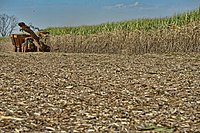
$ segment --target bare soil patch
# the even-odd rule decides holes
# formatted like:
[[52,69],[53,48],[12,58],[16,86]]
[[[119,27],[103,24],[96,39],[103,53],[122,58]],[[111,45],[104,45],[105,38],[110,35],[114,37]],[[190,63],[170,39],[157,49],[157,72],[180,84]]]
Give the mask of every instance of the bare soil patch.
[[0,132],[95,132],[141,132],[145,131],[186,132],[200,132],[200,54],[168,54],[162,55],[152,54],[125,56],[127,55],[85,54],[47,53],[28,53],[0,52]]
[[0,52],[14,52],[14,45],[13,47],[12,42],[0,42]]

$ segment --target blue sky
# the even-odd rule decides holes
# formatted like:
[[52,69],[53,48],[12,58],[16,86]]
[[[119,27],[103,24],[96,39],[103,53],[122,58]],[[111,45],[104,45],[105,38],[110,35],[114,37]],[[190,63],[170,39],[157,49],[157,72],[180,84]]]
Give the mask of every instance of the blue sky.
[[109,22],[127,20],[138,18],[151,17],[160,17],[173,15],[177,13],[194,9],[200,7],[200,0],[0,0],[0,14],[6,13],[7,14],[16,16],[19,21],[23,21],[28,24],[31,23],[35,26],[43,28],[50,27],[72,26],[83,25],[92,25],[104,23]]

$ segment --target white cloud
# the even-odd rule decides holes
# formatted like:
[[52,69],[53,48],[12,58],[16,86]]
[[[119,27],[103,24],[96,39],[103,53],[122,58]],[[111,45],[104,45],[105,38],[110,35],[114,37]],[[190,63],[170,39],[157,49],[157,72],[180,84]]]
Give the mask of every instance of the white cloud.
[[113,6],[109,6],[112,8],[124,8],[125,6],[125,4],[121,3],[123,4],[117,4]]
[[123,3],[118,4],[109,6],[104,7],[108,9],[121,8],[134,8],[139,7],[142,5],[138,2],[134,2],[134,3],[127,4]]
[[134,6],[138,6],[139,4],[139,2],[135,2],[134,5]]

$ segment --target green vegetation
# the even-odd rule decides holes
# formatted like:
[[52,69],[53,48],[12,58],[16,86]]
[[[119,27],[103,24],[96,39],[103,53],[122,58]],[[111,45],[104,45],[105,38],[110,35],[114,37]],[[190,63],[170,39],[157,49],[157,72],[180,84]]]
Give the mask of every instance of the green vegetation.
[[186,13],[177,14],[171,17],[160,18],[146,19],[140,19],[127,21],[121,22],[117,22],[107,23],[99,25],[89,26],[67,27],[62,27],[48,28],[44,30],[51,32],[49,33],[54,36],[57,35],[68,35],[66,34],[75,35],[88,35],[100,33],[104,32],[123,31],[132,31],[137,29],[139,30],[143,29],[144,30],[161,29],[166,28],[171,25],[180,27],[189,23],[200,20],[200,7],[197,9],[192,11],[184,12]]

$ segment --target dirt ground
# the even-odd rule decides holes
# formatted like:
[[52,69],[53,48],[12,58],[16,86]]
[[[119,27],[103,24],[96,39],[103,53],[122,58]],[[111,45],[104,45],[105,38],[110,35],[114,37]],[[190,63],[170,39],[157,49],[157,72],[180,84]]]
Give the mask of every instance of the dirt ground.
[[58,132],[62,133],[69,132],[128,132],[189,132],[200,132],[200,54],[167,54],[159,55],[155,54],[135,55],[130,56],[124,55],[78,54],[56,53],[26,53],[0,52],[0,132]]

